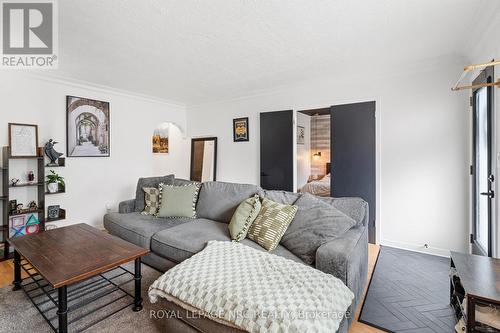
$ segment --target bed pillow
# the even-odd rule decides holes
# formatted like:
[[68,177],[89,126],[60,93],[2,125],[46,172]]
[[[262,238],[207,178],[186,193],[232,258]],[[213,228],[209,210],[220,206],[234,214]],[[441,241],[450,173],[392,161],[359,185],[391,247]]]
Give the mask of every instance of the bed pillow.
[[160,186],[161,203],[157,217],[179,217],[196,218],[196,205],[200,186],[199,182],[194,184],[189,184],[181,186],[177,186],[164,184]]
[[333,240],[342,235],[356,224],[354,220],[337,209],[318,198],[308,193],[304,193],[295,203],[298,207],[298,211],[289,227],[286,231],[281,240],[281,244],[305,262],[310,265],[314,263],[317,249],[323,244]]
[[139,178],[137,185],[136,192],[136,197],[135,212],[142,212],[145,207],[145,193],[143,190],[144,187],[157,187],[158,189],[160,183],[169,184],[173,184],[175,176],[173,175],[169,175],[161,177],[157,177]]
[[261,209],[255,220],[248,231],[248,238],[257,243],[267,250],[270,251],[274,250],[278,245],[282,237],[289,225],[292,221],[297,211],[297,206],[282,204],[263,198]]
[[158,188],[152,187],[145,187],[143,189],[145,197],[145,207],[143,211],[142,212],[143,215],[157,215],[160,204],[160,192]]
[[249,229],[252,224],[255,220],[261,209],[261,204],[260,200],[259,195],[255,195],[252,197],[247,199],[241,203],[240,203],[232,217],[228,227],[231,235],[231,239],[238,242],[246,238]]

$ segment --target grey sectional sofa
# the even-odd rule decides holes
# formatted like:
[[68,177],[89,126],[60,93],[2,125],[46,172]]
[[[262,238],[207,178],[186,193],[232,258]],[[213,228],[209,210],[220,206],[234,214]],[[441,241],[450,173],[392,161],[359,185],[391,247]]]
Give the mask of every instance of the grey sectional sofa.
[[[111,213],[104,216],[104,226],[109,233],[145,248],[150,249],[151,253],[143,259],[143,262],[161,271],[165,271],[202,250],[209,240],[230,241],[228,224],[239,203],[256,193],[260,194],[278,202],[292,204],[299,198],[300,194],[280,191],[266,191],[255,185],[214,182],[202,183],[197,206],[197,219],[182,218],[168,219],[142,215],[136,208],[136,199],[130,200],[120,203],[118,213]],[[341,237],[322,245],[317,249],[315,267],[340,279],[354,292],[355,298],[350,309],[351,315],[348,321],[343,322],[339,332],[347,332],[363,293],[367,279],[368,243],[367,230],[368,204],[360,198],[321,198],[355,220],[356,224]],[[272,253],[299,262],[303,261],[280,244]],[[204,332],[199,320],[196,324],[186,319],[183,323],[170,323],[172,329],[178,327],[191,326],[194,332]],[[265,251],[261,246],[246,238],[242,243],[254,248]],[[183,184],[188,181],[175,179],[173,184]]]

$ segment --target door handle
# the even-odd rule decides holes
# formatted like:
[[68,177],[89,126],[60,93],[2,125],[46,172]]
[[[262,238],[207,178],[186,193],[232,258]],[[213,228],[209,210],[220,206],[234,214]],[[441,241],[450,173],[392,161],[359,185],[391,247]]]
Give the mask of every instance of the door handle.
[[491,190],[487,192],[481,192],[480,195],[488,196],[488,198],[494,198],[494,191],[491,191]]

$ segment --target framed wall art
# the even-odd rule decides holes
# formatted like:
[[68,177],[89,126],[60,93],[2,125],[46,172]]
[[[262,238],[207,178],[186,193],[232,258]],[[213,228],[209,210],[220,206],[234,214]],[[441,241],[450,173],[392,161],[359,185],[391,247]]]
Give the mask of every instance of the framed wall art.
[[71,96],[67,96],[66,104],[67,120],[67,157],[110,157],[110,107],[109,102],[100,101],[91,99]]
[[36,125],[29,124],[9,123],[9,136],[10,156],[15,158],[34,157],[38,156],[38,126]]
[[152,148],[153,146],[152,152],[155,154],[168,154],[169,152],[169,129],[170,127],[168,123],[162,123],[155,129],[152,140]]
[[248,117],[244,117],[246,118],[241,118],[233,119],[233,141],[236,142],[244,142],[249,141]]
[[301,126],[297,126],[297,144],[305,145],[305,127]]

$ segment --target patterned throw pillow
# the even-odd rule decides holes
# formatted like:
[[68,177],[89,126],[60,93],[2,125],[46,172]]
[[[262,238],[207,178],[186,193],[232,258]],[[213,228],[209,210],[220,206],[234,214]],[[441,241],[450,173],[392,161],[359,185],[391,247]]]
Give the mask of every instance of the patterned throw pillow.
[[298,209],[297,206],[281,204],[270,200],[265,197],[262,202],[262,206],[260,212],[248,231],[248,237],[269,251],[274,250],[278,245],[287,228],[292,221]]
[[242,202],[240,204],[233,215],[230,222],[228,227],[231,235],[231,239],[238,242],[246,238],[249,229],[252,224],[255,220],[259,213],[261,208],[261,204],[260,199],[258,193],[253,197],[249,198]]
[[145,207],[143,211],[142,212],[143,215],[156,215],[158,211],[160,204],[160,192],[158,188],[148,187],[144,187],[146,188],[143,188],[145,200]]
[[158,217],[173,218],[185,217],[190,218],[196,218],[196,206],[201,185],[200,183],[185,184],[187,185],[177,186],[164,184],[160,184],[160,207],[157,215]]

